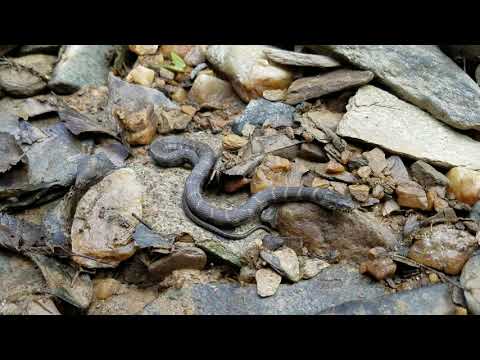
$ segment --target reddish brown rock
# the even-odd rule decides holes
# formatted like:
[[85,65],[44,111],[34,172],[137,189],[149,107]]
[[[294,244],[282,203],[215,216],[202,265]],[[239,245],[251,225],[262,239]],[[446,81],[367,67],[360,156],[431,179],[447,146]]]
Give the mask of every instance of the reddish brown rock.
[[201,270],[207,265],[207,257],[204,251],[195,247],[182,247],[177,249],[172,253],[156,261],[148,266],[149,271],[152,276],[157,279],[162,279],[171,273],[175,270],[186,269],[196,269]]
[[456,275],[460,273],[465,263],[473,253],[478,246],[478,244],[474,236],[465,231],[458,230],[452,225],[446,225],[442,224],[433,227],[423,228],[413,234],[414,243],[411,247],[407,256],[420,263],[431,267],[451,275]]
[[427,195],[425,191],[418,183],[411,181],[405,182],[399,184],[396,189],[397,201],[400,206],[417,209],[426,210],[431,209],[431,205],[428,200]]
[[448,191],[454,194],[456,199],[469,205],[472,205],[480,199],[480,172],[479,172],[461,167],[455,167],[450,170],[447,174],[447,176],[449,183]]

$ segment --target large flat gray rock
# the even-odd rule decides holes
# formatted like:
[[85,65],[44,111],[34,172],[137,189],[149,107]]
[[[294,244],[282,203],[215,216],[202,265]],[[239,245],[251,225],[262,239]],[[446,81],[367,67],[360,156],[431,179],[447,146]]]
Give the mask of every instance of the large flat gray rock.
[[267,298],[261,298],[257,293],[256,285],[242,286],[237,284],[215,282],[204,284],[195,284],[190,287],[179,289],[170,289],[163,293],[143,310],[143,314],[183,314],[187,313],[197,315],[297,315],[316,314],[327,308],[352,300],[366,300],[385,295],[385,288],[381,285],[360,274],[355,267],[340,265],[334,265],[323,270],[315,278],[293,284],[282,284],[274,296]]
[[401,98],[425,110],[438,119],[456,128],[480,130],[480,88],[473,80],[436,46],[432,45],[311,45],[312,48],[320,52],[327,52],[343,59],[360,68],[374,72],[375,76],[394,93]]
[[347,107],[347,112],[338,125],[337,133],[341,136],[357,139],[380,146],[394,153],[401,154],[416,159],[423,160],[432,164],[448,168],[458,166],[462,166],[476,170],[480,169],[480,143],[465,135],[459,133],[450,127],[438,121],[426,112],[404,101],[385,91],[370,85],[367,85],[359,89],[355,96],[351,98]]

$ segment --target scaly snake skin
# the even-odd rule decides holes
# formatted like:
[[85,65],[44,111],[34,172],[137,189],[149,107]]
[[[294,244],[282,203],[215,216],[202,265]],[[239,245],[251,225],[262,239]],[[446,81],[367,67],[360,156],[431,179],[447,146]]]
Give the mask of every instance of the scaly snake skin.
[[193,164],[193,169],[185,184],[182,202],[183,209],[187,217],[198,225],[227,239],[235,240],[244,238],[259,229],[270,230],[264,226],[258,226],[242,234],[235,234],[223,231],[217,227],[236,227],[259,215],[268,206],[275,203],[309,201],[330,210],[339,211],[347,211],[352,210],[356,207],[351,199],[331,190],[318,188],[296,187],[280,187],[270,188],[259,192],[252,196],[243,204],[237,208],[228,210],[212,207],[202,196],[202,191],[216,162],[217,157],[213,150],[206,144],[194,141],[177,136],[158,137],[151,145],[149,151],[150,155],[157,165],[164,167],[172,167],[181,166],[187,162]]

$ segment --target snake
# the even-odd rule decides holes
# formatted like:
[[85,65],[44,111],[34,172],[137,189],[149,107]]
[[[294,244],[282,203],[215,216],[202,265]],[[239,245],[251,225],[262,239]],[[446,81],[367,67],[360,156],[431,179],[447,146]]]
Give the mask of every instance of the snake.
[[182,207],[185,214],[190,220],[199,226],[228,240],[237,240],[245,238],[254,232],[261,229],[270,232],[269,228],[263,225],[258,225],[244,233],[238,234],[221,229],[226,228],[231,229],[246,223],[254,218],[259,216],[264,209],[273,204],[291,202],[299,202],[304,201],[314,203],[328,210],[343,212],[347,212],[357,208],[351,198],[329,189],[313,187],[297,187],[281,186],[268,188],[256,193],[240,206],[232,209],[223,209],[215,207],[209,204],[202,195],[203,188],[210,178],[211,173],[217,161],[218,157],[211,147],[204,143],[176,135],[158,137],[150,146],[148,151],[155,164],[164,168],[182,166],[187,163],[192,164],[192,170],[185,182],[182,198]]

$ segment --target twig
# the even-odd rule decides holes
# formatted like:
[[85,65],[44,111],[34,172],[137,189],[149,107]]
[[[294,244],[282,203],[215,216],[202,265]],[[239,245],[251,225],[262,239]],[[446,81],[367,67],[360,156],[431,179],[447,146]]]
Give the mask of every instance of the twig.
[[154,231],[152,227],[143,221],[139,216],[134,213],[132,213],[132,216],[145,226],[149,229],[149,230]]
[[389,255],[392,259],[393,260],[413,267],[421,269],[430,271],[434,273],[440,277],[443,280],[463,290],[464,290],[464,287],[451,279],[443,273],[437,270],[425,265],[419,263],[411,259],[395,253],[390,253]]

